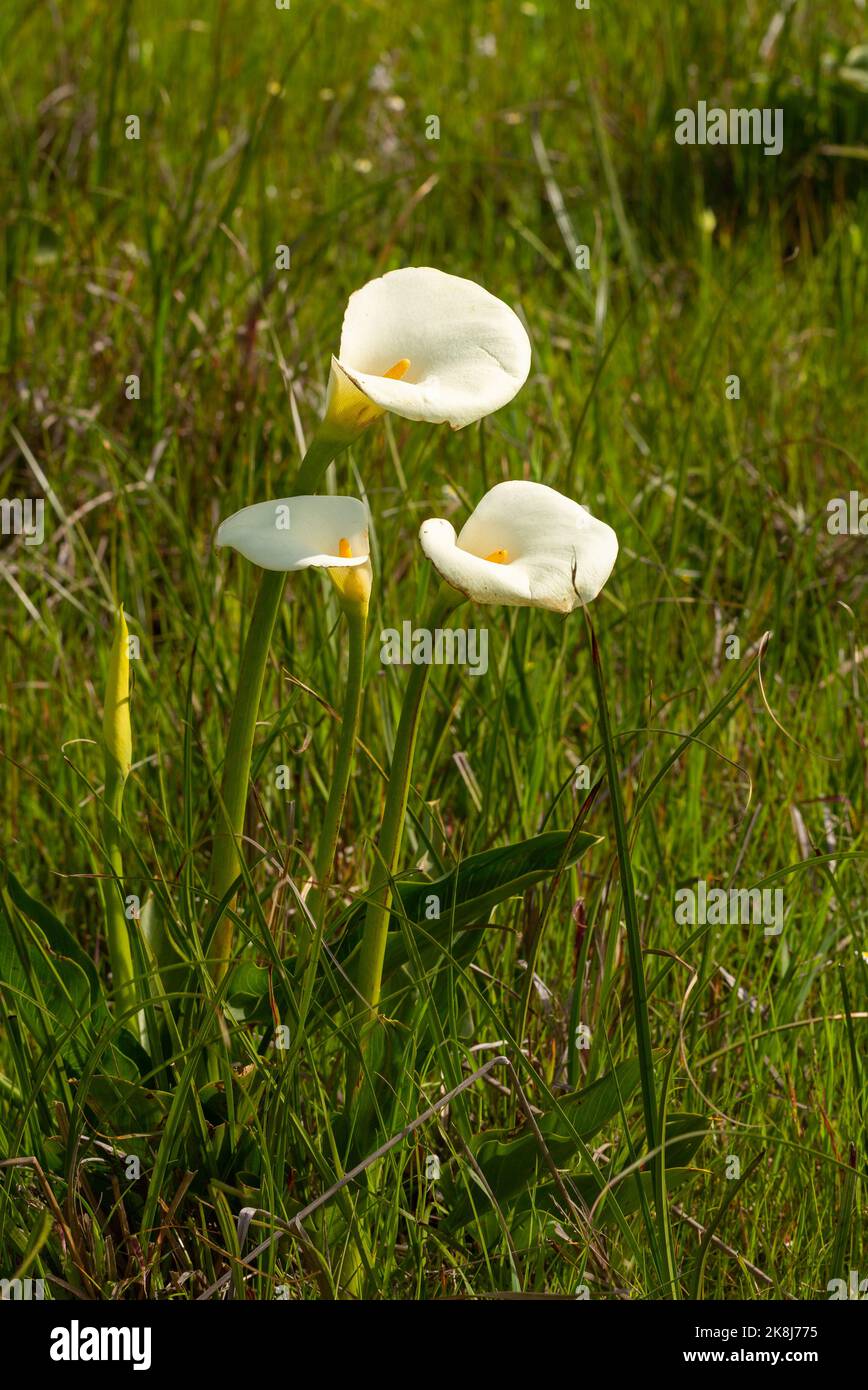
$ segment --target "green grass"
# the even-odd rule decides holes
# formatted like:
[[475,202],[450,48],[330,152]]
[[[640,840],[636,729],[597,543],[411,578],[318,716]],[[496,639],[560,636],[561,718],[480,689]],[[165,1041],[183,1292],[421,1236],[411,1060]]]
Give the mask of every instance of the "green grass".
[[[593,1297],[826,1298],[828,1280],[864,1266],[866,1010],[864,630],[865,537],[828,534],[826,502],[864,486],[865,95],[841,67],[859,35],[855,9],[797,2],[770,51],[762,47],[777,5],[493,4],[263,4],[56,7],[13,0],[0,19],[0,95],[4,123],[0,251],[0,497],[46,497],[44,545],[0,537],[0,727],[3,861],[17,883],[67,929],[64,939],[8,879],[0,896],[0,1158],[36,1160],[0,1171],[0,1276],[45,1277],[52,1297],[195,1297],[226,1274],[236,1296],[317,1298],[345,1291],[360,1252],[367,1297],[423,1299],[588,1289]],[[226,1010],[215,1010],[203,958],[209,860],[223,748],[257,572],[211,542],[220,517],[283,491],[314,431],[348,293],[402,264],[429,264],[476,279],[523,314],[535,353],[529,383],[499,414],[461,433],[387,417],[336,463],[328,485],[368,499],[375,569],[361,729],[317,986],[305,997],[291,973],[301,888],[314,858],[329,785],[346,656],[337,603],[319,576],[291,576],[266,677],[248,815],[248,870],[237,908],[238,963]],[[459,621],[489,628],[489,674],[433,669],[420,732],[402,861],[436,876],[467,856],[575,825],[600,838],[579,859],[495,909],[470,965],[449,922],[426,937],[394,927],[405,983],[365,1064],[377,1076],[349,1126],[340,1094],[356,1042],[343,963],[354,937],[346,905],[364,901],[406,671],[381,668],[379,632],[426,611],[430,576],[415,536],[426,516],[460,517],[502,477],[538,478],[585,502],[619,533],[615,575],[592,610],[611,731],[602,726],[583,617],[480,608]],[[101,828],[101,719],[115,599],[141,643],[132,703],[134,769],[124,794],[124,882],[175,963],[161,981],[133,933],[155,1054],[136,1058],[101,1000],[110,986],[99,882],[111,869]],[[674,110],[699,101],[784,108],[785,151],[675,146]],[[778,938],[753,925],[694,929],[674,921],[675,891],[701,877],[711,886],[783,888],[787,924]],[[503,1179],[495,1205],[471,1174],[477,1163]],[[408,1130],[385,1154],[330,1196],[344,1173]],[[651,1042],[652,1064],[636,1068],[637,1024]],[[587,764],[595,797],[573,787],[575,765]],[[591,247],[591,271],[575,270],[575,240]],[[283,1230],[247,1270],[238,1256]],[[639,940],[648,1001],[636,1009]],[[291,270],[274,271],[277,245],[291,246]],[[288,1027],[288,1048],[269,1048],[276,1021]],[[596,1202],[597,1189],[634,1163],[635,1170]],[[582,1111],[564,1098],[600,1082]],[[140,141],[123,138],[127,115],[141,117]],[[663,1155],[648,1156],[648,1133],[668,1136]],[[600,1129],[580,1119],[605,1095]]]

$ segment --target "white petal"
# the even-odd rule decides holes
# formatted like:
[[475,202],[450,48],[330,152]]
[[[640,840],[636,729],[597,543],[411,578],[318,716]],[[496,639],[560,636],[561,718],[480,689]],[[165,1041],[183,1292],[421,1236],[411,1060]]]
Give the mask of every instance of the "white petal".
[[[217,532],[216,545],[232,547],[261,568],[277,571],[294,571],[310,567],[337,568],[357,566],[365,563],[369,555],[366,507],[359,499],[341,496],[318,495],[285,498],[255,504],[241,510],[222,522]],[[342,558],[339,553],[342,538],[350,544],[351,558]]]
[[[443,578],[475,602],[538,607],[566,613],[597,596],[611,573],[619,548],[613,528],[591,516],[587,509],[549,487],[531,482],[513,481],[498,484],[485,495],[457,537],[448,520],[425,521],[420,531],[421,547]],[[488,560],[487,556],[501,550],[507,551],[507,563]]]
[[[350,296],[343,323],[339,363],[346,374],[376,405],[409,419],[451,424],[457,429],[494,412],[513,398],[528,376],[532,354],[527,333],[514,311],[476,283],[425,266],[395,270],[371,282]],[[403,379],[393,380],[382,375],[404,358],[411,363]]]
[[431,519],[424,522],[420,528],[419,539],[424,553],[431,561],[442,578],[469,598],[484,604],[508,604],[516,606],[531,606],[532,600],[527,574],[516,564],[500,564],[488,561],[459,547],[454,528],[449,521],[442,519]]

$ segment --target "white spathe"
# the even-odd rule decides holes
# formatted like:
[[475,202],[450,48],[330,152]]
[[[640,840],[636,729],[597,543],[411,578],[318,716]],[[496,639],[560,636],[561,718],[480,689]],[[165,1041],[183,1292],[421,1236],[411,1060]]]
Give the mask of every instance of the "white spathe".
[[611,527],[592,516],[585,507],[545,485],[519,480],[499,483],[484,496],[458,534],[447,519],[433,519],[423,522],[419,535],[421,547],[443,579],[471,599],[480,603],[537,607],[567,613],[595,598],[608,580],[618,553],[617,537]]
[[[513,310],[475,282],[426,267],[412,267],[391,271],[351,294],[344,317],[339,355],[332,359],[331,393],[341,392],[343,376],[377,407],[411,420],[446,423],[457,429],[483,418],[511,401],[528,377],[532,350],[526,330]],[[409,363],[399,380],[383,375],[405,360]]]
[[333,569],[362,566],[369,559],[368,519],[366,507],[360,499],[344,496],[312,495],[285,498],[253,504],[237,512],[222,522],[217,532],[216,545],[232,547],[261,568],[276,571],[297,571],[312,567]]

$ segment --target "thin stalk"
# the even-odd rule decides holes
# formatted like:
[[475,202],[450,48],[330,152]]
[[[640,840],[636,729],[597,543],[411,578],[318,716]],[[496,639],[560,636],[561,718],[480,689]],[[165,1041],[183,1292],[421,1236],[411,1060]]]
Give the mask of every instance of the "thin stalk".
[[[264,571],[243,650],[226,748],[220,793],[222,805],[221,828],[215,833],[211,864],[210,891],[212,902],[219,904],[240,874],[239,842],[243,828],[255,728],[271,641],[286,580],[284,572]],[[217,925],[211,945],[212,956],[210,966],[215,983],[219,982],[226,970],[231,953],[233,927],[230,902]]]
[[[362,939],[357,986],[365,1005],[365,1031],[375,1022],[379,1003],[392,897],[392,884],[398,868],[422,701],[430,673],[430,665],[421,663],[413,666],[404,696],[391,764],[385,804]],[[461,595],[443,584],[428,618],[428,629],[434,631],[446,615],[463,601]],[[350,1081],[347,1094],[350,1101],[358,1081],[358,1067],[354,1063],[350,1069]]]
[[[133,1023],[138,1001],[128,923],[124,912],[123,869],[121,846],[121,818],[124,784],[125,780],[115,768],[107,766],[102,815],[102,829],[103,843],[112,871],[112,876],[106,876],[102,881],[107,941],[117,1010],[121,1014],[129,1016],[127,1021]],[[135,1026],[140,1027],[140,1020]]]
[[[674,1268],[671,1232],[665,1185],[665,1143],[658,1154],[658,1136],[664,1129],[666,1081],[659,1109],[656,1100],[654,1082],[654,1065],[638,910],[630,856],[630,847],[599,648],[586,606],[584,612],[592,653],[592,669],[609,790],[627,935],[628,953],[643,1104],[647,1153],[651,1156],[651,1169],[656,1199],[658,1225],[662,1239],[662,1255],[655,1242],[652,1253],[659,1278],[669,1283],[674,1298],[680,1296]],[[640,1198],[649,1235],[652,1229],[640,1181]]]
[[641,1081],[647,1148],[650,1153],[656,1151],[658,1122],[654,1088],[653,1058],[638,913],[621,789],[613,742],[599,649],[593,627],[585,608],[585,617],[592,647],[592,668],[609,789],[627,934],[628,951]]
[[[240,874],[239,844],[242,837],[255,729],[271,642],[286,581],[285,573],[264,571],[240,662],[235,702],[231,717],[220,789],[221,825],[214,838],[210,877],[210,897],[215,906],[223,900]],[[315,438],[302,461],[292,487],[293,495],[304,495],[316,490],[328,465],[346,445],[347,439],[339,442],[331,438]],[[233,925],[231,914],[232,903],[228,902],[214,933],[209,966],[215,984],[219,984],[228,967],[232,949]]]
[[[315,882],[308,899],[308,907],[311,917],[319,926],[333,869],[338,837],[343,815],[358,729],[362,695],[367,614],[367,607],[347,606],[345,610],[348,628],[348,662],[343,704],[341,730],[315,863]],[[299,955],[302,959],[309,946],[309,933],[306,919],[300,923]]]

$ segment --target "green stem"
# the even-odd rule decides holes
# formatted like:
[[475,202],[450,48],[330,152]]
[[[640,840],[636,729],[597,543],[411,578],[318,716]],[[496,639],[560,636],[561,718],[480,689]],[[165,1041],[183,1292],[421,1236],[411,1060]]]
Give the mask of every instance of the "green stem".
[[591,642],[593,679],[596,693],[602,743],[605,757],[627,935],[628,951],[641,1081],[647,1148],[653,1153],[657,1146],[658,1118],[654,1087],[654,1065],[638,913],[621,788],[613,741],[599,649],[595,633],[585,608],[585,617]]
[[128,924],[125,914],[121,844],[121,816],[124,785],[125,780],[111,764],[106,769],[102,817],[103,844],[112,870],[112,876],[102,880],[107,939],[117,1012],[126,1018],[127,1025],[140,1029],[140,1021],[135,1021],[138,999]]
[[[209,886],[212,903],[217,906],[227,894],[241,871],[239,847],[243,831],[254,736],[271,641],[286,581],[285,572],[264,571],[241,658],[235,701],[230,722],[220,790],[222,808],[221,825],[214,838]],[[348,442],[314,438],[294,479],[293,495],[304,495],[317,489],[328,465]],[[215,930],[211,948],[210,970],[216,985],[224,977],[231,956],[233,931],[232,903],[228,902]]]
[[[215,835],[211,863],[210,894],[215,905],[221,901],[237,878],[241,867],[238,845],[243,829],[254,734],[271,640],[286,580],[285,572],[264,571],[262,577],[240,664],[235,703],[232,712],[221,784],[222,815],[220,828]],[[215,982],[219,982],[227,967],[230,956],[233,930],[230,902],[216,927],[212,943],[211,969]]]
[[[652,1244],[652,1254],[661,1283],[667,1282],[675,1298],[680,1297],[674,1265],[669,1211],[666,1199],[665,1170],[665,1142],[658,1148],[658,1137],[665,1138],[665,1081],[659,1106],[655,1093],[654,1064],[638,909],[630,855],[630,846],[599,649],[586,607],[584,613],[591,644],[592,668],[609,789],[626,931],[645,1127],[647,1152],[654,1156],[650,1161],[660,1241]],[[637,1176],[641,1209],[650,1236],[653,1230],[641,1179]]]
[[[358,730],[363,682],[367,608],[359,605],[347,605],[345,609],[349,637],[348,664],[340,736],[315,863],[315,882],[307,901],[308,911],[320,929],[320,921],[333,868],[338,837],[342,820]],[[299,955],[306,954],[309,944],[307,922],[300,928]]]
[[[383,964],[387,941],[393,881],[398,867],[422,700],[430,673],[429,664],[417,664],[412,667],[403,702],[391,764],[383,818],[377,848],[377,858],[372,876],[360,956],[357,986],[366,1006],[368,1024],[375,1022],[381,989]],[[428,629],[433,631],[448,614],[464,600],[460,594],[443,585],[428,618]],[[347,1089],[350,1096],[355,1088],[352,1083]]]

